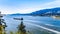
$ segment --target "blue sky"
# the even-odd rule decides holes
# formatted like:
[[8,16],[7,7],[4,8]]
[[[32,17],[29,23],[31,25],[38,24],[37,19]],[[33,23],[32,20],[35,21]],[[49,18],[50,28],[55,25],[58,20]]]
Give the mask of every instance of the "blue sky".
[[60,0],[0,0],[0,12],[1,10],[2,14],[6,14],[19,13],[28,13],[32,12],[43,9],[49,8],[60,7],[59,2],[60,4]]

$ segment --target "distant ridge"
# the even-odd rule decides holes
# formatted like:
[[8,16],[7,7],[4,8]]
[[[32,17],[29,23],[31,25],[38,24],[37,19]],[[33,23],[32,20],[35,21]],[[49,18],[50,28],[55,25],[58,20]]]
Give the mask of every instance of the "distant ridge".
[[60,17],[60,7],[55,8],[47,9],[40,10],[30,13],[26,14],[22,14],[18,13],[12,14],[10,15],[29,15],[40,16],[46,16],[50,15],[48,16],[55,15],[59,15]]
[[30,13],[33,15],[43,15],[41,16],[45,15],[47,16],[48,15],[60,15],[60,7],[57,7],[57,8],[45,9],[34,12]]

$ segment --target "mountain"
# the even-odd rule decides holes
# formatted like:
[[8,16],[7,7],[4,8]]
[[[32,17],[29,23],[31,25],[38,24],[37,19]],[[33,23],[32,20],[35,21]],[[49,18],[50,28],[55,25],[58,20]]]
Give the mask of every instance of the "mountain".
[[58,15],[60,16],[60,7],[57,7],[57,8],[45,9],[36,11],[31,13],[23,14],[18,13],[12,14],[11,15],[11,16],[16,15],[22,15],[23,16],[28,15],[39,16],[49,16],[53,15],[51,16]]
[[57,8],[45,9],[34,12],[30,13],[33,15],[37,15],[44,16],[50,15],[48,16],[55,15],[60,15],[60,7],[57,7]]

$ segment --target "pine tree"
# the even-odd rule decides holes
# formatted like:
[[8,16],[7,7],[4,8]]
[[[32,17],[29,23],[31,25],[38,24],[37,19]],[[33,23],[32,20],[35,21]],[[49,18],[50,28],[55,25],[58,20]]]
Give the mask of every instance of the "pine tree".
[[20,18],[15,18],[13,19],[20,20],[21,20],[21,22],[19,26],[18,27],[18,32],[21,34],[26,34],[25,25],[23,23],[23,18],[19,19]]
[[3,34],[3,31],[5,31],[5,27],[7,26],[5,22],[4,23],[5,20],[1,18],[3,17],[0,11],[0,34]]

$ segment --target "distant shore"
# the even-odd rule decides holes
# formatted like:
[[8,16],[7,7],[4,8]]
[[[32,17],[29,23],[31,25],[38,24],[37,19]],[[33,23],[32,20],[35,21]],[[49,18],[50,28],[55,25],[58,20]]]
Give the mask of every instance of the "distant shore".
[[51,16],[56,19],[60,19],[60,16]]

